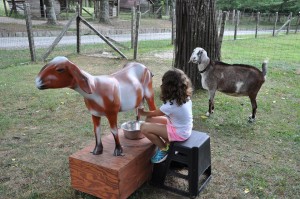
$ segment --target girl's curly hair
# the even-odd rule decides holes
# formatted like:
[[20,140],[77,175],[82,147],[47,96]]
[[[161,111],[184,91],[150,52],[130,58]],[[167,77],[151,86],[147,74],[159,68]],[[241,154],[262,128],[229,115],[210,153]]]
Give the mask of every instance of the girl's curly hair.
[[191,82],[187,75],[181,70],[179,69],[168,70],[163,76],[162,79],[161,91],[160,98],[165,104],[168,100],[172,105],[174,100],[176,100],[177,104],[180,106],[188,101],[190,96],[191,96],[193,91]]

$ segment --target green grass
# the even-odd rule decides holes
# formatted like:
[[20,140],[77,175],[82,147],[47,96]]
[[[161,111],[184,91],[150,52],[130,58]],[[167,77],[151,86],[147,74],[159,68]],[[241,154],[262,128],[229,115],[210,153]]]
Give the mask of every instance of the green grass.
[[[222,55],[222,60],[229,63],[241,63],[254,65],[261,69],[261,63],[265,58],[269,58],[267,80],[260,91],[258,97],[257,121],[253,124],[249,124],[247,120],[251,110],[249,99],[245,97],[237,98],[225,95],[218,92],[215,99],[215,113],[209,118],[203,117],[208,108],[207,91],[201,90],[194,92],[193,99],[194,128],[201,131],[208,132],[211,138],[212,162],[212,179],[198,198],[299,198],[300,188],[299,160],[300,142],[300,116],[299,101],[300,97],[299,76],[296,71],[300,69],[299,51],[300,47],[300,34],[273,38],[233,40],[223,42]],[[6,66],[0,70],[0,173],[0,192],[1,198],[49,198],[95,198],[86,194],[76,194],[70,184],[68,157],[94,140],[90,115],[85,107],[81,95],[69,89],[63,89],[39,91],[35,87],[34,83],[35,77],[44,63],[28,64],[22,65],[16,63],[24,62],[22,57],[13,52],[17,55],[5,62]],[[173,47],[166,41],[152,42],[140,42],[139,56],[138,60],[148,66],[155,75],[153,78],[157,105],[161,104],[159,97],[159,87],[162,75],[167,70],[171,68],[172,58],[166,59],[160,59],[154,55],[172,51]],[[118,70],[127,60],[90,57],[72,54],[65,49],[54,53],[68,56],[70,60],[92,74],[108,74]],[[165,191],[154,188],[146,183],[129,198],[171,198],[175,196]],[[120,113],[119,124],[134,117],[134,112]],[[108,134],[108,125],[107,120],[103,118],[102,122],[104,134]],[[132,51],[127,51],[128,55],[132,55]],[[12,53],[1,51],[0,53]]]

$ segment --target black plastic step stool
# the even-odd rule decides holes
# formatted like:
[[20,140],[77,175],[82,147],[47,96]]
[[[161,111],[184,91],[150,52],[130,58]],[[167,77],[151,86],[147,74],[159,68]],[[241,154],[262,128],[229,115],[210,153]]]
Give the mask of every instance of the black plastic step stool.
[[[150,183],[155,186],[169,190],[181,195],[193,197],[198,196],[199,194],[205,187],[211,178],[211,158],[210,141],[210,137],[205,133],[196,131],[192,131],[191,137],[187,140],[183,142],[172,142],[170,145],[170,150],[167,159],[163,162],[158,164],[154,164],[152,176]],[[184,179],[188,181],[188,191],[177,188],[166,184],[166,179],[167,175],[172,175]],[[187,168],[188,174],[186,175],[177,172],[172,168],[179,165]]]

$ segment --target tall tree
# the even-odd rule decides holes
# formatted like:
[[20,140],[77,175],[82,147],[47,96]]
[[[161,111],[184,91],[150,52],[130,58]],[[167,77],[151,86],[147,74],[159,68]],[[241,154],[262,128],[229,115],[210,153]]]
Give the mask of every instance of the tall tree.
[[54,7],[54,3],[53,0],[44,0],[44,2],[46,6],[46,12],[47,20],[47,24],[54,25],[58,24],[57,23],[57,20]]
[[219,47],[217,31],[215,13],[215,0],[176,0],[176,30],[175,53],[175,67],[183,70],[190,78],[193,84],[195,89],[201,88],[201,78],[198,72],[198,69],[196,65],[188,62],[194,48],[199,47],[204,48],[207,52],[209,57],[213,60],[220,60],[220,51]]
[[110,23],[109,16],[109,0],[100,0],[100,17],[99,22],[106,23]]

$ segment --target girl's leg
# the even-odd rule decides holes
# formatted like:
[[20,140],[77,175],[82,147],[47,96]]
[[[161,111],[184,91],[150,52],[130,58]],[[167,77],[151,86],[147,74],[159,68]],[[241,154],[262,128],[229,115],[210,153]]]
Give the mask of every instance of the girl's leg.
[[141,125],[141,131],[151,142],[157,146],[162,150],[162,149],[166,148],[166,143],[163,141],[169,142],[168,139],[167,128],[165,124],[164,124],[146,122]]
[[147,117],[145,121],[146,122],[154,123],[165,124],[166,126],[167,122],[167,119],[168,121],[167,117],[163,116],[159,116],[155,117]]

